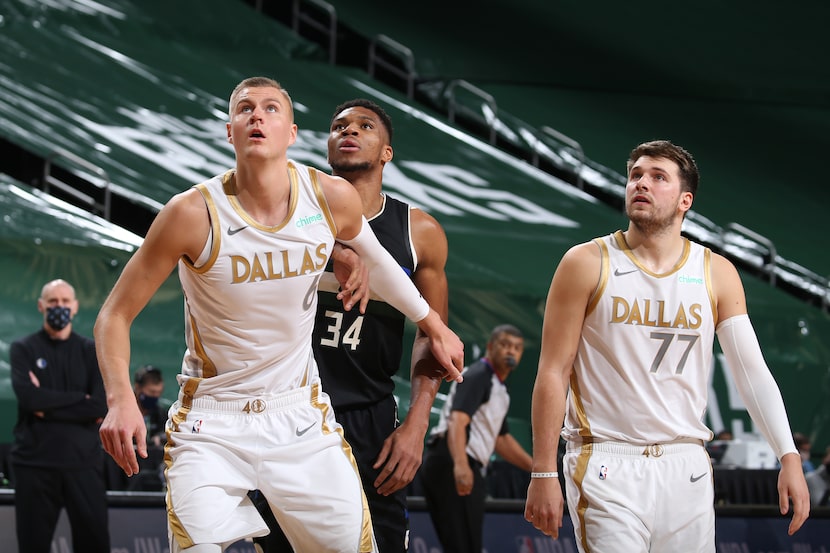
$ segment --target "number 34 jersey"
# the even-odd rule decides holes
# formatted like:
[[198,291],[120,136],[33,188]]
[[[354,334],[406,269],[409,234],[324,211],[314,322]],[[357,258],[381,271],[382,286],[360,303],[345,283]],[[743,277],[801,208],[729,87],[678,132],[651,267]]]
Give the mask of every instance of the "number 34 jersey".
[[[360,314],[357,306],[346,312],[341,301],[336,299],[338,284],[329,265],[321,283],[313,340],[315,357],[318,365],[323,388],[329,395],[335,410],[366,407],[387,397],[395,391],[392,376],[396,374],[401,362],[405,316],[378,297],[372,294],[365,316]],[[384,202],[380,212],[368,221],[381,244],[392,256],[410,278],[417,264],[410,233],[410,206],[385,194]]]
[[672,269],[662,274],[654,274],[638,261],[629,248],[621,231],[609,235],[594,240],[602,252],[602,266],[598,286],[588,306],[571,378],[563,437],[569,440],[609,440],[640,444],[664,443],[686,438],[710,440],[713,435],[703,422],[707,401],[709,376],[711,369],[716,310],[711,288],[710,249],[686,240],[681,257]]

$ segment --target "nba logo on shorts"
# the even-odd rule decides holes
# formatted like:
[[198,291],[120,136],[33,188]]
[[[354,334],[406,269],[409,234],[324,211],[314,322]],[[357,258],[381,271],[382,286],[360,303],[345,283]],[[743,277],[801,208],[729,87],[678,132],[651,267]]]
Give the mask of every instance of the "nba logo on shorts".
[[192,428],[192,433],[199,433],[201,429],[202,423],[202,419],[197,419],[199,420],[194,421]]
[[517,553],[535,553],[535,549],[531,537],[527,536],[517,536],[515,540],[517,548]]
[[607,467],[604,465],[602,465],[599,472],[599,476],[598,474],[600,480],[605,480],[607,477]]

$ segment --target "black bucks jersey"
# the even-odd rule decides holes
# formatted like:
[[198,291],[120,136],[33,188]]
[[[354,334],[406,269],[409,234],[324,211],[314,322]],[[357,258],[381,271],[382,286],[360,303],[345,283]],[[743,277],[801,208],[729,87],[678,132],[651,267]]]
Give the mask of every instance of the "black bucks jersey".
[[[402,355],[402,341],[405,323],[404,315],[372,293],[365,315],[360,314],[358,306],[354,306],[351,311],[345,311],[342,302],[336,298],[338,286],[330,262],[319,287],[318,305],[313,338],[314,352],[323,386],[336,410],[354,408],[374,403],[392,394],[394,387],[392,376],[398,372]],[[384,194],[384,203],[380,212],[368,222],[383,246],[410,277],[415,270],[416,260],[410,234],[409,205]]]

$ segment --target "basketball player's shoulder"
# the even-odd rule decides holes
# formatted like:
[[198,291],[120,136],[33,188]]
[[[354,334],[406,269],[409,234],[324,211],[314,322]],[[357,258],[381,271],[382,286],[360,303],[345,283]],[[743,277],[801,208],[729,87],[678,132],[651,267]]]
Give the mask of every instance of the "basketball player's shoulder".
[[571,270],[584,271],[599,267],[598,264],[601,260],[603,255],[603,249],[600,240],[592,240],[577,244],[569,248],[563,256],[560,265],[564,265]]
[[410,224],[413,235],[426,237],[429,240],[446,242],[445,231],[439,222],[431,215],[417,208],[410,207]]

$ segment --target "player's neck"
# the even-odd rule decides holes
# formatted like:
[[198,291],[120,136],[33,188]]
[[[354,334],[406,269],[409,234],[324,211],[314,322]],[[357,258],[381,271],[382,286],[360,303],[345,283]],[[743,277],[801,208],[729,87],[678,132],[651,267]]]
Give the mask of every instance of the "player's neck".
[[659,232],[643,233],[635,225],[630,225],[627,231],[623,232],[626,243],[634,255],[646,268],[657,274],[661,274],[673,268],[684,251],[685,241],[679,231],[670,228]]
[[368,219],[378,214],[384,206],[384,199],[382,193],[382,172],[366,171],[339,175],[348,180],[358,192],[361,198],[363,209],[363,215]]
[[281,223],[285,216],[291,191],[290,180],[286,163],[271,163],[261,164],[239,164],[233,179],[233,185],[238,201],[246,212],[258,222],[264,225],[271,226]]

